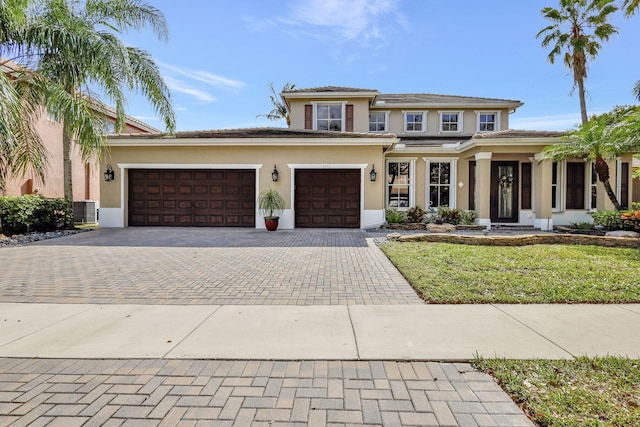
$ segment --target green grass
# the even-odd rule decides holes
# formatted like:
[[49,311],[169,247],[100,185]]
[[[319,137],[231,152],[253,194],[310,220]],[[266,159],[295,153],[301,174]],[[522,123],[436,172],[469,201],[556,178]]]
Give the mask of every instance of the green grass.
[[501,385],[528,414],[531,418],[542,426],[608,426],[623,427],[640,425],[640,360],[613,357],[593,358],[580,357],[574,360],[534,360],[477,359],[473,364],[480,370],[491,373]]
[[422,242],[388,242],[381,245],[383,251],[426,301],[434,303],[607,303],[640,302],[640,250],[634,249],[571,245],[537,245],[513,247],[477,246]]

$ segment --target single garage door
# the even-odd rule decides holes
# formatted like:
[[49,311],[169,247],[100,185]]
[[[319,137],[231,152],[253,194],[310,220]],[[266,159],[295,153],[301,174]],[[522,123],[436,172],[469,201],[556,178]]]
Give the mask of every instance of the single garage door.
[[129,225],[136,226],[209,226],[232,227],[255,227],[255,170],[179,170],[133,169],[129,172]]
[[297,169],[295,173],[295,226],[302,228],[360,228],[360,193],[361,171],[350,169]]

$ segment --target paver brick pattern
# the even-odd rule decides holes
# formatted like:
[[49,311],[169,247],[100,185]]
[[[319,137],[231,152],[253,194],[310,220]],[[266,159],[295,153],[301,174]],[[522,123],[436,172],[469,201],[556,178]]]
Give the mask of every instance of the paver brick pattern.
[[326,305],[361,304],[418,304],[422,302],[407,282],[374,245],[368,233],[362,230],[280,230],[274,233],[260,230],[201,228],[148,228],[104,229],[22,246],[0,248],[0,302],[54,303],[143,304]]
[[265,426],[345,426],[349,425],[448,426],[534,426],[488,375],[477,372],[467,363],[447,364],[431,362],[338,361],[246,361],[139,359],[133,360],[80,360],[0,358],[0,426],[46,425],[83,426],[113,425],[158,426],[178,425]]

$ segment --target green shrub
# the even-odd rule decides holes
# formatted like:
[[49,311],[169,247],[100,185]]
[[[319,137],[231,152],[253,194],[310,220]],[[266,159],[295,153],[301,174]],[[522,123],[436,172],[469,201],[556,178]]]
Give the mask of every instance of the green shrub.
[[388,208],[386,211],[386,219],[387,223],[391,224],[396,223],[402,223],[406,221],[406,213],[403,211],[399,211],[398,209],[392,208]]
[[27,195],[18,197],[0,197],[0,228],[11,233],[18,233],[34,231],[49,231],[65,227],[71,223],[72,215],[71,203],[65,199],[50,199],[35,195]]
[[595,226],[600,226],[606,229],[611,230],[616,230],[625,229],[625,224],[621,217],[621,212],[616,210],[612,210],[610,211],[600,211],[592,212],[591,215],[593,217]]
[[465,225],[474,225],[476,224],[477,216],[475,211],[473,210],[463,210],[461,213],[461,223]]
[[434,222],[439,223],[446,223],[455,225],[459,224],[462,218],[462,214],[460,210],[456,209],[451,209],[446,205],[442,205],[437,208],[435,217],[436,217]]
[[591,230],[594,228],[593,223],[589,222],[572,222],[574,223],[570,223],[570,227],[574,229],[581,230]]
[[631,205],[631,210],[634,211],[640,211],[640,202],[632,202]]
[[420,205],[416,205],[416,206],[409,209],[408,208],[407,215],[406,214],[408,222],[418,223],[422,222],[426,212],[425,211]]

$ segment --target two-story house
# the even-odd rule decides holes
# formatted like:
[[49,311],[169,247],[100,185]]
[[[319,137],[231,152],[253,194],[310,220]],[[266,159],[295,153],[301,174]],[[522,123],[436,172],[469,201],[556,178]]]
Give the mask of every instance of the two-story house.
[[[417,205],[434,208],[443,205],[461,209],[474,209],[482,225],[511,224],[526,225],[548,230],[554,225],[590,220],[589,211],[610,207],[604,191],[596,181],[591,164],[582,160],[556,162],[542,159],[543,147],[559,142],[562,132],[519,131],[509,130],[509,115],[523,104],[513,100],[426,94],[382,94],[375,90],[329,86],[288,91],[281,94],[290,115],[291,125],[288,129],[276,128],[178,132],[174,138],[144,135],[123,135],[110,137],[111,157],[103,163],[115,166],[116,180],[102,183],[102,225],[120,227],[131,225],[227,226],[264,227],[256,208],[256,196],[262,189],[273,188],[284,196],[287,206],[280,223],[283,228],[320,227],[374,228],[384,223],[386,208],[407,209]],[[612,174],[621,202],[628,205],[631,194],[631,154],[611,161]]]

